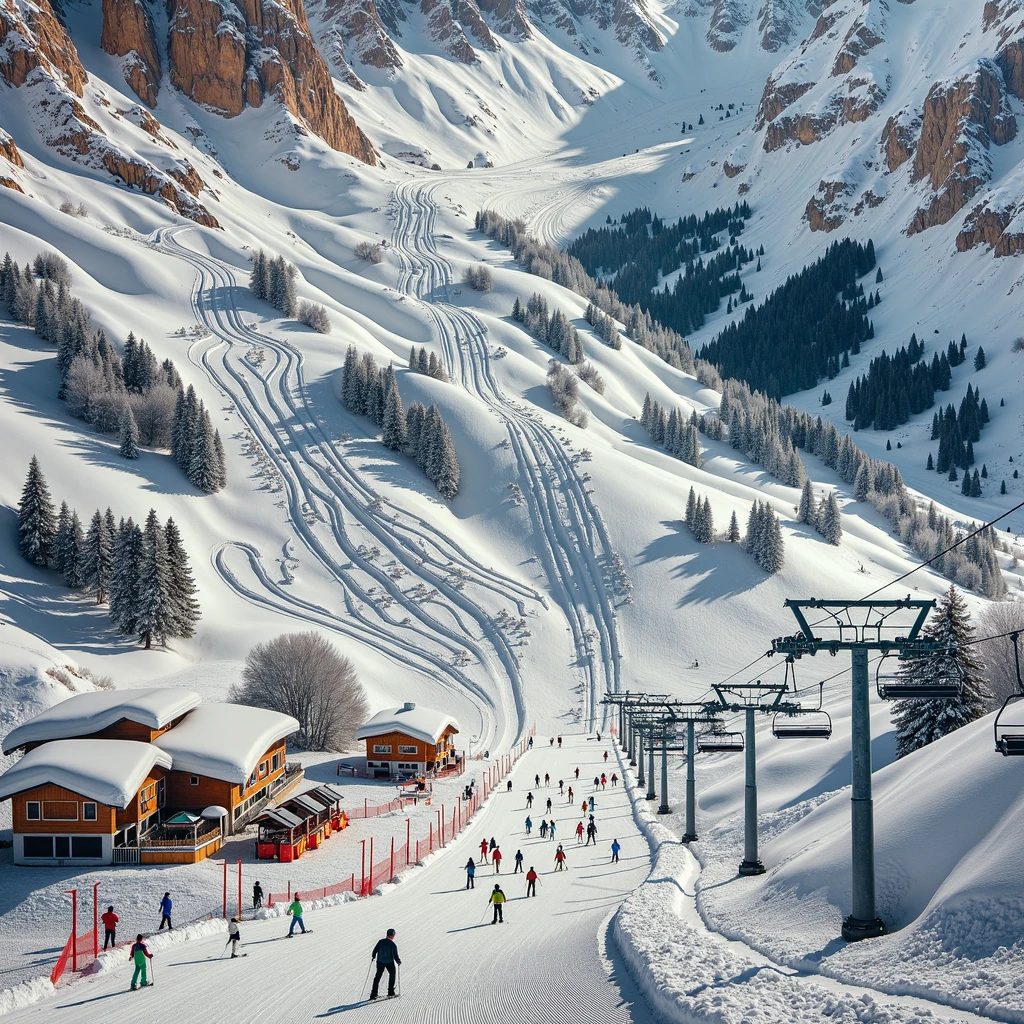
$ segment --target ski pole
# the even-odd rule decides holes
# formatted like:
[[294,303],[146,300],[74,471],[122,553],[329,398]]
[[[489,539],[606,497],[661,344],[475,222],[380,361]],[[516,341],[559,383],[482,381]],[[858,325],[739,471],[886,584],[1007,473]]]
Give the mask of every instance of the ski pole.
[[370,965],[367,972],[360,994],[360,1002],[363,1002],[364,995],[371,971],[372,971],[374,963],[373,959],[371,957]]
[[397,978],[396,993],[399,997],[401,994],[401,966],[400,963],[397,967]]
[[150,984],[155,984],[155,960],[151,959],[150,962]]

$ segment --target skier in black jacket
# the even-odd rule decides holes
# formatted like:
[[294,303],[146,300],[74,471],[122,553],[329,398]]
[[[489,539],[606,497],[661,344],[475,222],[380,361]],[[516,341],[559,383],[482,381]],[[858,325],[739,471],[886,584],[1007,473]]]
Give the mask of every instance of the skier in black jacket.
[[263,896],[264,892],[258,880],[253,884],[253,909],[256,910],[261,909]]
[[378,999],[379,984],[383,973],[387,970],[389,978],[387,998],[395,997],[396,967],[402,963],[394,940],[395,929],[387,929],[386,938],[378,940],[371,953],[371,959],[376,959],[376,970],[370,996],[371,1001]]

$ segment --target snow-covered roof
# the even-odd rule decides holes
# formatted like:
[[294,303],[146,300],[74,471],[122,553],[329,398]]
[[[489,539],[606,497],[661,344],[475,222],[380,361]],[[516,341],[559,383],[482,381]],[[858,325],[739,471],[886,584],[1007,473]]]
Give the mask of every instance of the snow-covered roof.
[[172,756],[175,771],[182,771],[244,785],[265,752],[274,744],[299,729],[298,721],[290,716],[265,709],[233,704],[201,704],[189,713],[180,724],[155,739],[154,743]]
[[398,732],[426,743],[436,743],[449,725],[455,732],[459,731],[457,722],[445,713],[407,702],[404,706],[381,710],[357,731],[356,738],[360,740],[394,732]]
[[30,743],[89,736],[125,719],[159,730],[198,705],[201,697],[193,691],[179,688],[159,687],[146,689],[116,690],[101,690],[76,694],[53,706],[11,731],[3,741],[3,752],[8,753]]
[[100,803],[124,809],[133,801],[141,785],[155,766],[171,769],[172,757],[152,744],[126,740],[64,739],[46,743],[28,752],[0,777],[0,800],[44,784],[57,785]]

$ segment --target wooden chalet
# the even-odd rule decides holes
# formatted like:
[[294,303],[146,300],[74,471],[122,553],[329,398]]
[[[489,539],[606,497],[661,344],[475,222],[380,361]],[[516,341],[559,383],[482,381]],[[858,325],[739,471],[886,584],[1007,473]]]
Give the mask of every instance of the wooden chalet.
[[379,712],[357,731],[357,740],[365,740],[367,775],[377,778],[405,778],[438,774],[458,768],[462,760],[455,752],[454,737],[459,731],[458,724],[445,713],[418,706],[413,702],[406,702],[402,707],[386,709]]

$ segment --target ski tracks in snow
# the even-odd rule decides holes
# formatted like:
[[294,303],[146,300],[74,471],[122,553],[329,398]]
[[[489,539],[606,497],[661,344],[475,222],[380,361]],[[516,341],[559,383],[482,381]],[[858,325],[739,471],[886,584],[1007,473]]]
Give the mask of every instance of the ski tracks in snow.
[[[308,404],[303,355],[291,346],[248,326],[234,298],[237,287],[232,270],[215,259],[184,246],[177,237],[183,229],[160,229],[150,241],[157,248],[190,264],[197,273],[191,299],[195,316],[211,333],[191,346],[189,356],[234,404],[235,411],[279,476],[296,539],[342,588],[343,614],[305,600],[268,577],[258,548],[239,542],[224,543],[214,552],[214,565],[224,582],[245,600],[352,637],[405,666],[424,673],[473,699],[481,711],[481,742],[504,743],[521,732],[524,722],[520,662],[508,638],[474,596],[511,602],[523,617],[528,604],[544,600],[538,592],[478,562],[451,537],[443,536],[419,516],[377,492],[352,463],[341,455]],[[259,588],[244,583],[230,566],[229,553],[240,554]],[[263,368],[252,367],[241,355],[251,345],[260,345],[269,356]],[[486,686],[461,667],[464,650],[484,668]],[[490,724],[493,740],[485,740]]]
[[451,303],[452,266],[436,248],[434,236],[437,205],[433,196],[442,184],[411,181],[397,185],[391,204],[395,220],[392,243],[401,265],[399,289],[422,300],[437,330],[448,375],[485,403],[504,422],[519,470],[521,486],[552,593],[566,617],[574,641],[577,663],[584,672],[587,695],[586,727],[593,728],[597,721],[601,694],[619,690],[620,654],[615,615],[604,581],[603,565],[611,564],[612,548],[603,520],[571,458],[553,432],[538,418],[504,395],[492,371],[485,324],[474,314]]

